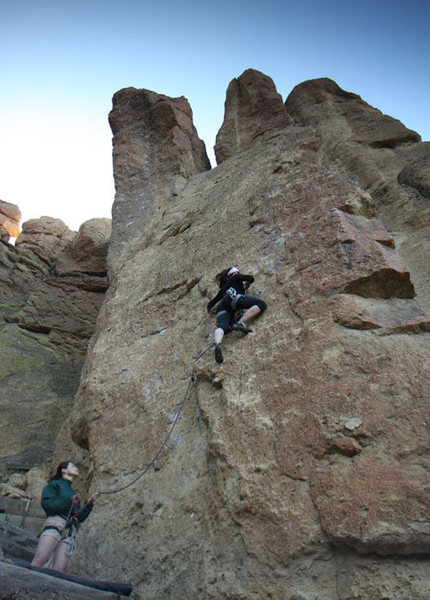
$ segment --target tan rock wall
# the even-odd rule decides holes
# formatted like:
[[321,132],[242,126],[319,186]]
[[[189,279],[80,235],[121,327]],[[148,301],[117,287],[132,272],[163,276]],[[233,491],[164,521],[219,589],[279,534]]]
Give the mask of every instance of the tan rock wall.
[[239,152],[251,148],[256,142],[268,137],[283,129],[292,122],[283,105],[282,99],[270,77],[252,69],[248,69],[238,78],[232,80],[228,88],[226,97],[224,122],[217,135],[215,148],[215,152],[218,164]]
[[378,216],[392,235],[398,251],[412,273],[418,301],[428,313],[430,309],[430,281],[425,277],[430,235],[430,199],[428,181],[428,167],[430,160],[430,142],[422,142],[418,134],[408,129],[400,122],[370,106],[357,95],[342,90],[330,79],[315,79],[296,86],[285,102],[287,112],[292,118],[303,125],[314,126],[323,139],[319,154],[319,158],[325,166],[345,172],[367,192],[371,194],[377,208]]
[[[195,383],[173,435],[155,468],[134,486],[116,495],[103,495],[82,531],[74,569],[103,578],[131,579],[138,598],[273,599],[368,600],[385,598],[428,600],[429,562],[416,554],[429,554],[428,485],[429,478],[428,389],[430,366],[428,300],[422,257],[409,266],[416,224],[426,219],[425,200],[396,183],[407,157],[423,151],[417,135],[372,109],[369,126],[344,116],[351,100],[355,113],[363,108],[357,96],[339,91],[342,116],[338,116],[331,85],[322,86],[330,108],[325,126],[323,100],[308,108],[313,120],[297,122],[239,149],[210,172],[188,150],[199,144],[177,135],[176,100],[163,98],[158,112],[159,96],[147,91],[125,90],[116,95],[112,117],[117,188],[109,262],[112,276],[70,420],[71,440],[65,429],[57,440],[55,461],[66,447],[85,457],[86,485],[90,492],[124,486],[148,464],[167,435],[194,367]],[[223,366],[215,364],[212,350],[192,362],[212,341],[214,318],[206,314],[206,302],[216,293],[215,273],[233,264],[257,278],[249,292],[266,300],[268,309],[246,337],[234,332],[225,337]],[[242,132],[252,109],[226,101],[243,117]],[[259,96],[256,88],[243,96],[245,102]],[[334,140],[328,134],[333,118],[336,123]],[[311,104],[319,87],[303,100]],[[180,132],[194,132],[188,123]],[[267,115],[267,132],[274,121]]]

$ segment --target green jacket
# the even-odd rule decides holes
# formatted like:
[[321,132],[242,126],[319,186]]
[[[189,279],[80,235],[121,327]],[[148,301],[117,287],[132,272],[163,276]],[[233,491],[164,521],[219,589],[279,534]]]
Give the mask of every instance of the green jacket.
[[[67,520],[70,509],[72,496],[76,493],[71,487],[71,483],[68,479],[62,478],[60,479],[51,481],[43,488],[41,504],[47,516],[60,516]],[[71,516],[77,517],[78,521],[82,522],[88,517],[92,510],[94,504],[90,503],[82,509],[80,503],[73,505]]]

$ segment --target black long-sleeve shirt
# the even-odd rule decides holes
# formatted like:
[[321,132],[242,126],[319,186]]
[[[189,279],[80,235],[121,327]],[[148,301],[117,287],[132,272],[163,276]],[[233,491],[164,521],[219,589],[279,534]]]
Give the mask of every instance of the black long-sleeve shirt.
[[208,303],[207,308],[208,311],[218,302],[220,301],[226,292],[230,288],[234,288],[237,293],[244,295],[245,291],[244,282],[253,283],[255,278],[251,275],[246,275],[236,272],[226,279],[225,283],[221,285],[219,291],[215,297]]

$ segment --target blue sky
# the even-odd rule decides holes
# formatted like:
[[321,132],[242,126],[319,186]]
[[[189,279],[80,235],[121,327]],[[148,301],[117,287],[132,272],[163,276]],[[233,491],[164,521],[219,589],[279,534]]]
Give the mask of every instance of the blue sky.
[[255,68],[271,76],[284,99],[295,85],[311,78],[330,77],[346,90],[359,94],[364,100],[419,132],[424,140],[430,140],[429,97],[430,37],[428,33],[430,18],[430,1],[368,0],[356,1],[268,0],[264,3],[238,0],[213,2],[193,1],[159,3],[133,0],[40,1],[34,0],[0,0],[0,199],[19,205],[23,214],[23,221],[43,215],[60,217],[75,231],[85,219],[109,215],[114,196],[111,157],[111,134],[107,120],[113,93],[124,87],[147,88],[166,95],[187,97],[193,110],[195,124],[211,158],[216,134],[223,121],[225,94],[229,82],[248,68]]

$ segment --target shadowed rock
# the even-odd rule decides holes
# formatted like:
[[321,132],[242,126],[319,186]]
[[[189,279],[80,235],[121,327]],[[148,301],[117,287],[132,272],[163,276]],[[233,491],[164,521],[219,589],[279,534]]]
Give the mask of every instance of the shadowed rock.
[[33,570],[27,569],[14,565],[0,562],[0,574],[2,585],[0,591],[0,600],[46,600],[50,599],[61,600],[113,600],[119,596],[112,592],[107,592],[88,587]]
[[106,259],[110,230],[110,219],[95,219],[83,224],[78,234],[72,231],[59,219],[43,217],[24,223],[22,233],[18,236],[16,247],[0,243],[0,400],[2,411],[2,447],[0,455],[0,473],[5,474],[16,471],[25,471],[44,460],[51,452],[53,440],[59,428],[69,413],[78,384],[83,361],[107,285]]
[[408,165],[399,173],[398,180],[400,184],[404,184],[415,189],[428,199],[430,200],[430,150],[429,154],[426,158],[422,158]]

